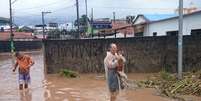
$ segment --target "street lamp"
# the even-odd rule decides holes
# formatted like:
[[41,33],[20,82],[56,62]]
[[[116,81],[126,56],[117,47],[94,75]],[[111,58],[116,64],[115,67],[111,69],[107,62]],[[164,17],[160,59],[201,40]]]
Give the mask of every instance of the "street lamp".
[[52,12],[42,12],[42,23],[43,35],[43,39],[45,39],[45,22],[44,15]]

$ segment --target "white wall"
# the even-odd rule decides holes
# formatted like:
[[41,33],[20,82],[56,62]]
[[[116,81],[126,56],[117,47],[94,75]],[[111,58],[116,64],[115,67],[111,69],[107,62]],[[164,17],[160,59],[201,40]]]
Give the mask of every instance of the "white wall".
[[[161,36],[166,35],[166,32],[169,31],[178,31],[178,19],[176,18],[174,19],[173,19],[157,22],[152,23],[148,24],[145,28],[144,36],[153,36],[153,33],[156,32],[157,32],[157,36]],[[201,12],[199,13],[187,16],[184,17],[184,24],[183,31],[183,35],[190,35],[191,31],[191,29],[201,29]]]

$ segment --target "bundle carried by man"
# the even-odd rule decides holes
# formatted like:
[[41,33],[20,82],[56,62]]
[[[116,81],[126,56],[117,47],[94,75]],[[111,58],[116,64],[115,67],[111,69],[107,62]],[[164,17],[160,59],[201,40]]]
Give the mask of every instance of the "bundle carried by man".
[[117,59],[118,59],[118,63],[117,70],[119,76],[120,86],[122,89],[126,87],[128,87],[128,85],[127,80],[128,82],[127,76],[124,71],[124,65],[126,61],[127,60],[123,57],[122,52],[123,51],[119,51],[116,55]]

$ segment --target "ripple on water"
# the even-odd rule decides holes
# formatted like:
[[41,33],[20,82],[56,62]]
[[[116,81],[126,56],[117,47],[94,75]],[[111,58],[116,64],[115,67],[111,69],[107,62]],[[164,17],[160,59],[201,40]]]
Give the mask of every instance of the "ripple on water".
[[66,91],[75,90],[73,88],[62,88],[58,90],[64,91]]
[[67,94],[65,92],[59,91],[54,92],[57,94]]

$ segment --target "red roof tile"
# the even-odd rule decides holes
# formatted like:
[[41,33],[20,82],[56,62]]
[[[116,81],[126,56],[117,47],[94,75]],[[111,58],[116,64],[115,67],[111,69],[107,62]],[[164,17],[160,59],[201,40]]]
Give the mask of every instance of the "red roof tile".
[[[14,39],[34,39],[35,37],[31,34],[33,33],[25,32],[14,32]],[[0,32],[0,40],[9,40],[10,38],[10,32]]]

